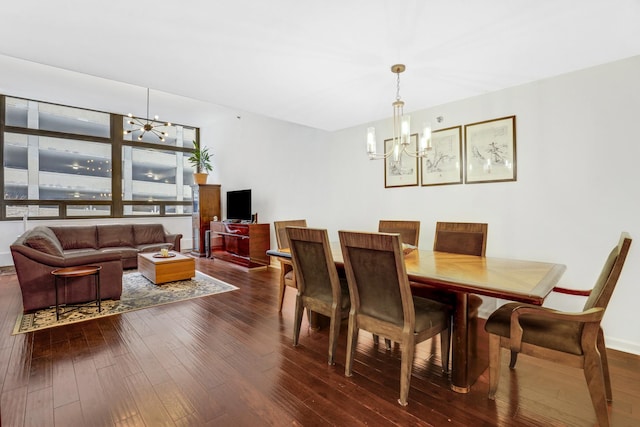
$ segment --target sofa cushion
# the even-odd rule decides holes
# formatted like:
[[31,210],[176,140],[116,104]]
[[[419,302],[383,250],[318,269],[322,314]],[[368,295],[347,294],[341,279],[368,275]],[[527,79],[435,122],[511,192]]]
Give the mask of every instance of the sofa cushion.
[[74,226],[54,227],[50,227],[60,242],[64,250],[90,248],[97,249],[97,243],[96,226],[93,225],[89,226]]
[[162,224],[137,224],[133,226],[134,232],[134,237],[136,245],[141,245],[155,243],[161,243],[165,242],[165,235],[164,228]]
[[38,226],[33,229],[25,240],[24,243],[28,246],[39,251],[50,255],[59,256],[63,256],[63,249],[56,235],[47,227]]
[[97,227],[98,231],[98,243],[100,248],[113,247],[131,247],[135,246],[133,238],[132,224],[109,224],[107,225],[100,225]]
[[116,252],[120,254],[121,258],[122,266],[124,269],[137,268],[137,261],[138,249],[133,247],[106,247],[104,248],[100,248],[99,251],[106,254]]
[[116,247],[106,247],[98,249],[102,253],[119,252],[123,258],[136,258],[138,253],[138,249],[133,247],[127,247],[120,246]]
[[64,250],[63,254],[65,258],[71,258],[79,256],[92,255],[100,252],[96,249],[90,248],[77,248],[79,249],[74,249]]
[[150,244],[138,245],[137,248],[140,252],[148,253],[149,252],[159,252],[163,249],[171,250],[173,248],[173,244],[169,243],[152,243]]

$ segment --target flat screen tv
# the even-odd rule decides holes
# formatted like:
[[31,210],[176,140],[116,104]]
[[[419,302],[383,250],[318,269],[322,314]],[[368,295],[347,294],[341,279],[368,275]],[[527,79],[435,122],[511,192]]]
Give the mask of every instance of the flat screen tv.
[[251,221],[252,217],[251,194],[250,188],[245,190],[228,191],[226,194],[227,198],[226,213],[227,220],[232,220]]

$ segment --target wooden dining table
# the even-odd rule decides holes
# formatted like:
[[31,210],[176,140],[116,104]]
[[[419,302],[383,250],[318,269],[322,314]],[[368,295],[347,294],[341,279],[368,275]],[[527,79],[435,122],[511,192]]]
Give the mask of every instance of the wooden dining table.
[[[469,307],[468,302],[469,294],[473,294],[540,305],[558,282],[567,267],[561,264],[504,258],[484,257],[416,249],[405,255],[405,263],[408,276],[413,288],[427,285],[446,291],[454,292],[456,301],[453,316],[451,387],[455,392],[466,393],[488,365],[488,356],[478,351],[478,336],[477,325],[470,324]],[[340,244],[333,242],[331,246],[334,261],[339,269],[345,268]],[[291,259],[289,249],[267,250],[268,255],[284,259]]]

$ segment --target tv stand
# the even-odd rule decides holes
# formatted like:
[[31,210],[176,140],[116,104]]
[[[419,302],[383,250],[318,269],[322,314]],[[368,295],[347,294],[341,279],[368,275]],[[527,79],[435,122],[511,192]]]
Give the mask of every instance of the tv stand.
[[270,224],[254,224],[222,222],[210,222],[211,236],[211,257],[215,259],[220,259],[241,265],[249,268],[264,267],[268,266],[270,261],[265,252],[270,249]]

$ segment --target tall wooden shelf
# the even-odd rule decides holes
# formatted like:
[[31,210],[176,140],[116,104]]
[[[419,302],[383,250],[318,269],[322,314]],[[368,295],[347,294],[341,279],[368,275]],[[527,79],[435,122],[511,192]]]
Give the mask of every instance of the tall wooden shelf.
[[190,254],[201,257],[206,255],[205,248],[205,235],[207,230],[209,230],[211,221],[213,221],[214,216],[221,217],[221,203],[220,199],[221,187],[219,184],[197,184],[192,186],[193,211],[192,216],[192,249]]
[[250,268],[269,266],[269,258],[265,252],[270,249],[270,224],[266,223],[262,224],[256,223],[247,224],[243,223],[234,223],[212,222],[210,226],[211,230],[211,257],[235,263]]

